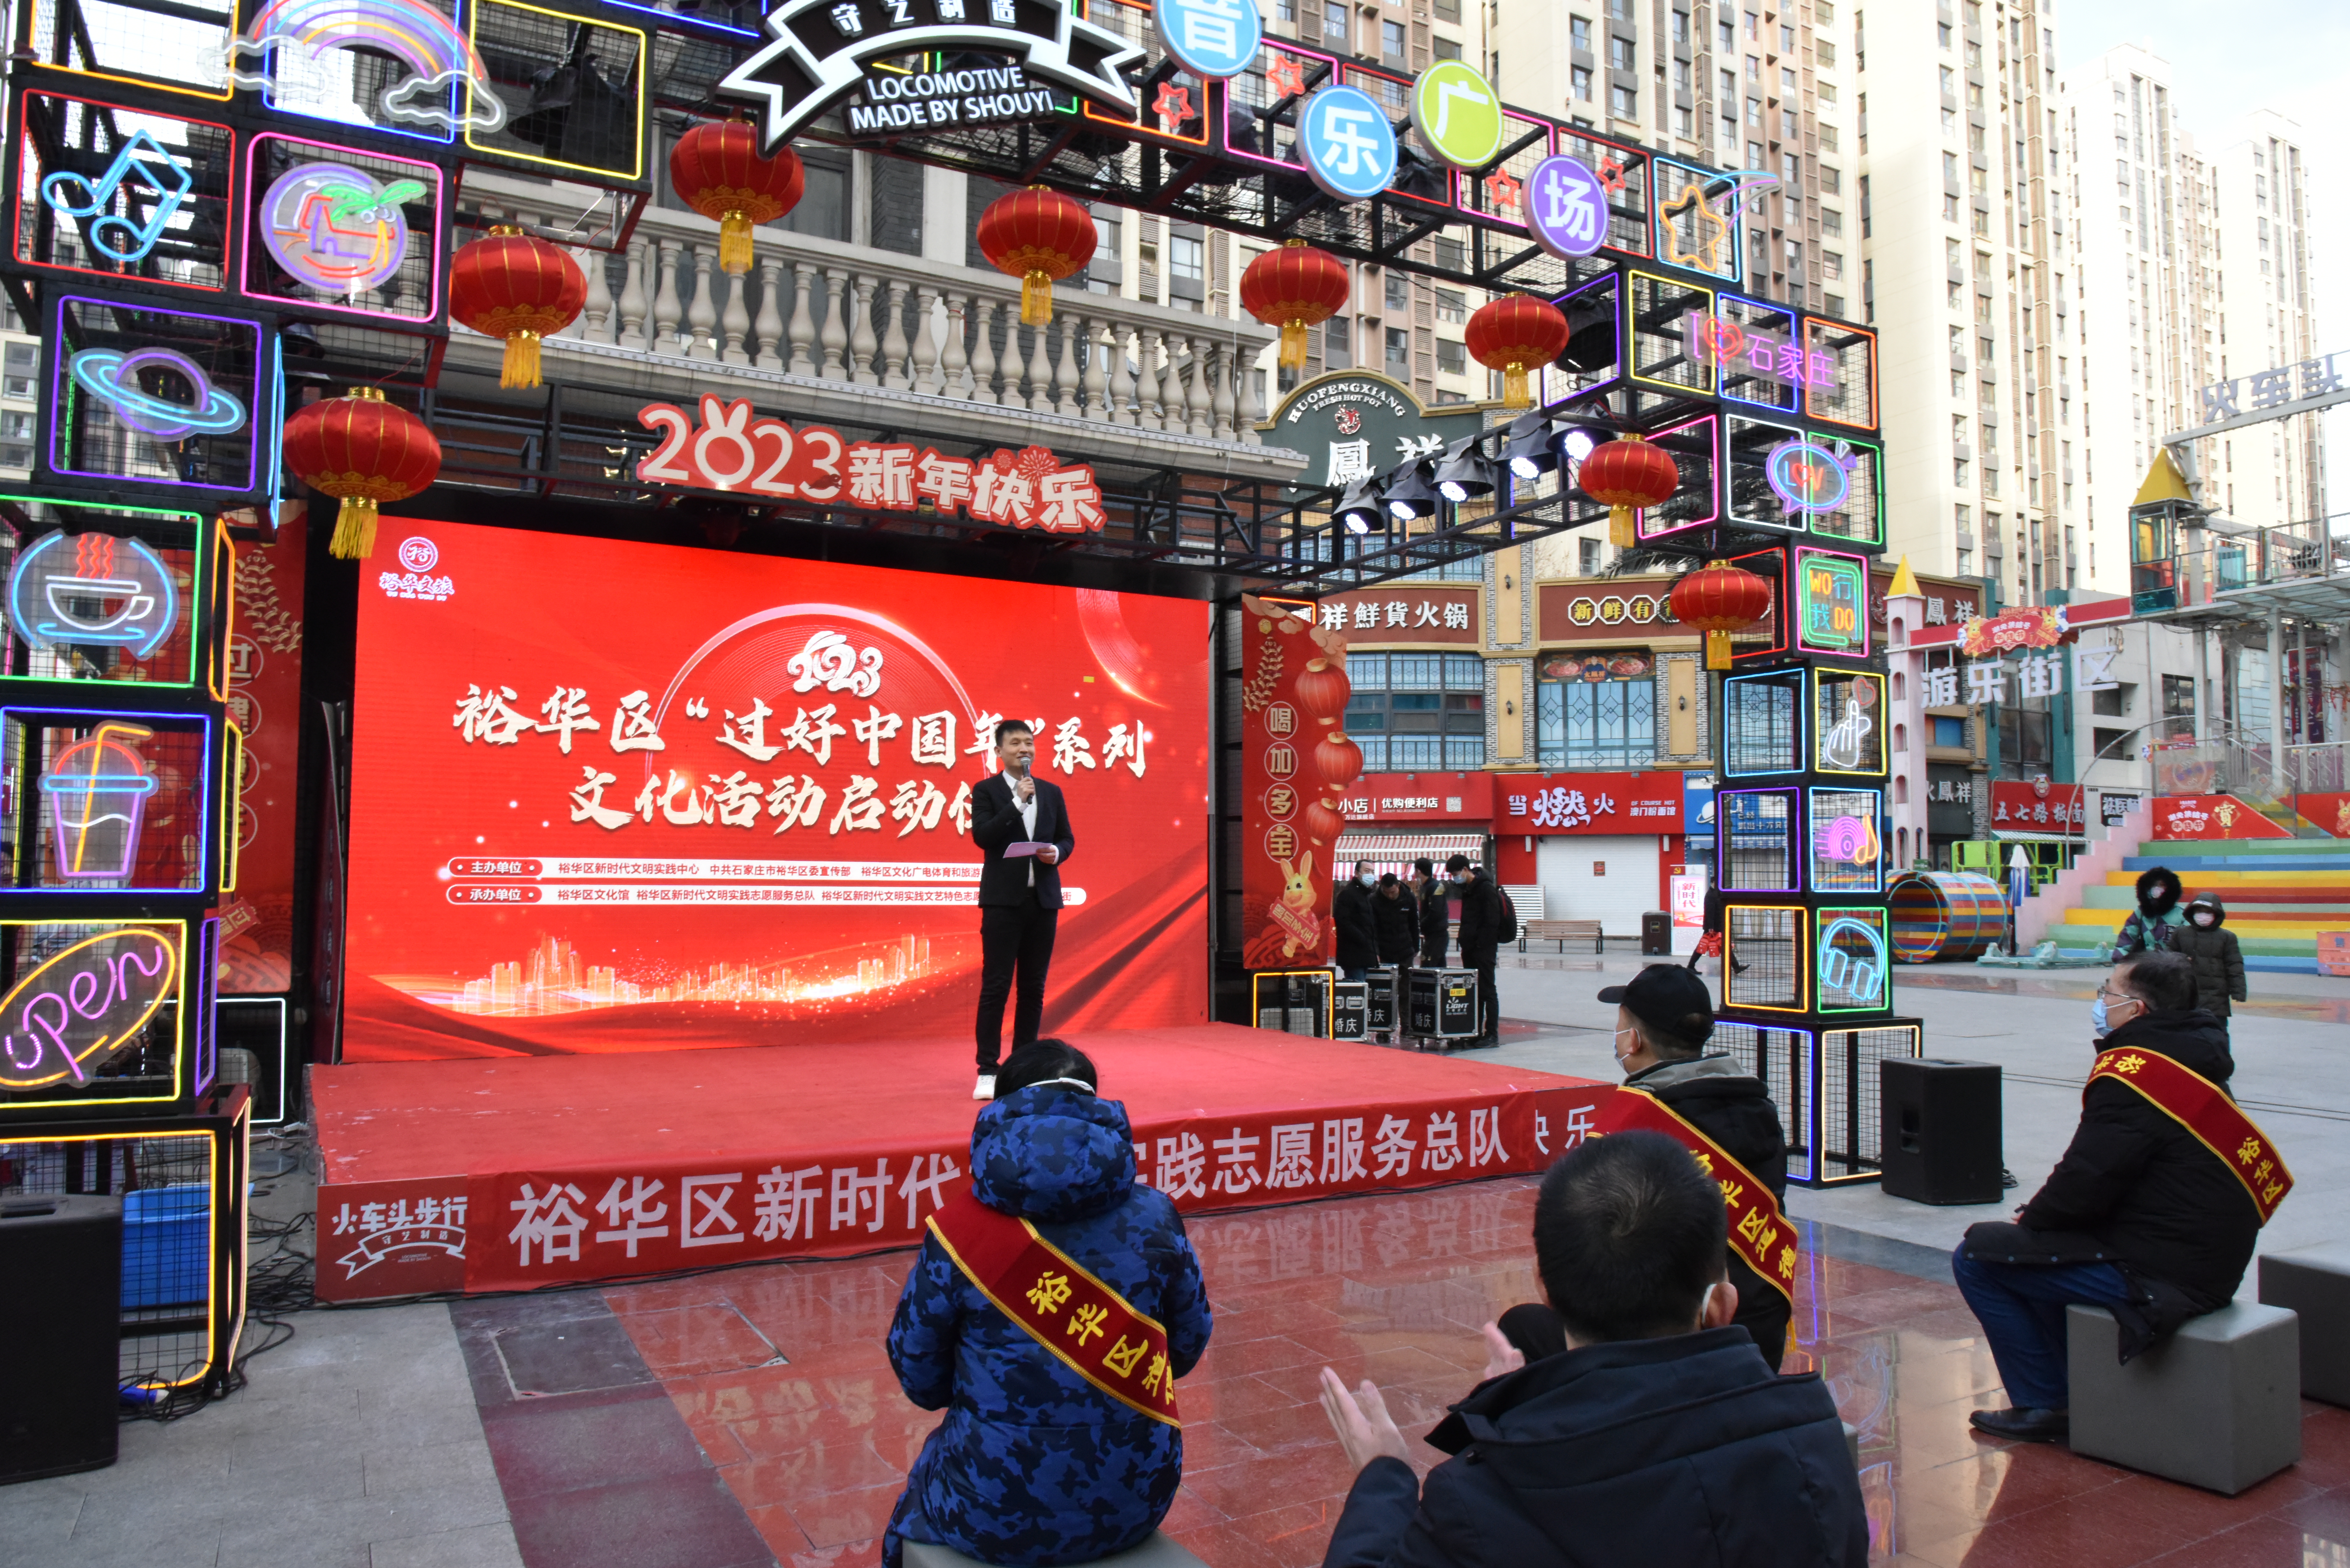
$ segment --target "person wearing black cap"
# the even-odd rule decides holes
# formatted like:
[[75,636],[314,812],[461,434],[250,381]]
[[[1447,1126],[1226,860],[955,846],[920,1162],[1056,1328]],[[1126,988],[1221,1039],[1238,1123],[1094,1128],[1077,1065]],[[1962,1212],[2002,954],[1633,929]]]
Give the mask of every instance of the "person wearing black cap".
[[[1644,1090],[1703,1134],[1783,1204],[1787,1153],[1780,1113],[1762,1081],[1750,1075],[1729,1054],[1706,1051],[1715,1026],[1711,998],[1702,980],[1679,964],[1644,967],[1628,984],[1601,990],[1596,1000],[1617,1006],[1614,1052],[1627,1087]],[[1732,1249],[1728,1257],[1730,1281],[1738,1288],[1739,1304],[1733,1321],[1745,1328],[1775,1372],[1783,1361],[1792,1306],[1786,1294],[1768,1283]],[[1565,1347],[1555,1314],[1544,1305],[1522,1305],[1503,1315],[1498,1326],[1510,1344],[1530,1362]]]

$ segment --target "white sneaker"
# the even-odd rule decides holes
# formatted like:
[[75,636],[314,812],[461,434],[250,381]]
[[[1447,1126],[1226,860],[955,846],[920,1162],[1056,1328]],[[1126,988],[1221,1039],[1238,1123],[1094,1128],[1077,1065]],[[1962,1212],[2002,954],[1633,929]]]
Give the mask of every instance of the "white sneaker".
[[996,1081],[994,1074],[978,1074],[972,1097],[976,1101],[992,1101],[994,1096]]

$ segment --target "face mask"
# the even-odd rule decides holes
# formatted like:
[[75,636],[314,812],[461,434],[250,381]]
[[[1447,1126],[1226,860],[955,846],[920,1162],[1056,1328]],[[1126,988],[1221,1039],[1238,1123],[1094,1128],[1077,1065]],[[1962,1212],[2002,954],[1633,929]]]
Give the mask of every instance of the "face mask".
[[2106,1001],[2101,995],[2094,1002],[2091,1017],[2093,1031],[2095,1036],[2102,1038],[2110,1032]]
[[1378,879],[1376,873],[1364,873],[1359,875],[1358,879],[1361,885],[1367,888],[1374,887],[1377,883]]
[[1617,1031],[1614,1037],[1615,1043],[1613,1049],[1615,1058],[1620,1067],[1628,1065],[1627,1055],[1621,1048],[1620,1043],[1627,1035],[1631,1035],[1637,1040],[1633,1054],[1638,1054],[1638,1036],[1637,1031],[1629,1029],[1621,1029]]
[[1471,878],[1470,873],[1464,871],[1453,874],[1451,880],[1457,884],[1463,886],[1467,885]]
[[2193,923],[2199,928],[2208,929],[2216,924],[2216,918],[2213,914],[2206,912],[2199,912],[2192,917]]

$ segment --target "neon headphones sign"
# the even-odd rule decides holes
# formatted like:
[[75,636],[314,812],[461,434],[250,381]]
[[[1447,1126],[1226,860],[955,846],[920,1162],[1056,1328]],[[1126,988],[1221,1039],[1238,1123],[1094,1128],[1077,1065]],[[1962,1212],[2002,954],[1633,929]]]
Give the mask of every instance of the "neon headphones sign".
[[1818,937],[1816,970],[1821,1002],[1826,1008],[1832,997],[1846,1009],[1866,1009],[1882,1004],[1887,975],[1886,944],[1883,932],[1866,920],[1872,911],[1823,911],[1823,925]]
[[156,553],[140,540],[92,532],[71,535],[53,530],[19,553],[9,577],[8,616],[14,632],[33,648],[118,646],[141,660],[151,656],[179,625],[180,601],[173,576]]
[[159,929],[124,926],[89,935],[43,961],[0,999],[0,1090],[28,1091],[70,1079],[77,1085],[88,1084],[93,1072],[140,1044],[148,1024],[173,992],[179,975],[179,945]]

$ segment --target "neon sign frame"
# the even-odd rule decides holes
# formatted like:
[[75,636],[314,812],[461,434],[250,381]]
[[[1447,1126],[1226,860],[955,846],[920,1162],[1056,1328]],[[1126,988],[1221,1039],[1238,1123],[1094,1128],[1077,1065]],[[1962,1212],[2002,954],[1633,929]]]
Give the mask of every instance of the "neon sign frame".
[[[17,553],[8,581],[8,609],[12,629],[30,647],[38,649],[78,645],[119,646],[143,661],[179,627],[178,591],[172,572],[153,549],[140,540],[91,530],[69,535],[56,528]],[[125,588],[125,597],[146,597],[161,612],[151,633],[124,634],[121,616],[95,629],[74,625],[55,628],[36,611],[27,612],[24,590],[44,555],[67,541],[96,535],[129,546],[135,558],[150,571],[155,592],[140,596],[148,582],[119,578],[100,580],[44,576],[39,602],[57,613],[54,597],[57,584],[89,581],[94,588]]]
[[[1814,912],[1813,948],[1815,988],[1821,1013],[1882,1012],[1890,1002],[1890,953],[1889,923],[1884,908],[1822,906]],[[1828,998],[1832,992],[1852,997],[1859,992],[1843,982],[1856,963],[1869,963],[1875,978],[1871,1000],[1830,1006]],[[1835,945],[1839,933],[1856,932],[1874,949],[1870,954],[1860,957]]]
[[[1867,562],[1862,557],[1801,545],[1793,552],[1792,616],[1798,651],[1840,658],[1866,659],[1870,651]],[[1852,621],[1851,632],[1843,646],[1832,639],[1839,633],[1831,621],[1845,604],[1844,593],[1820,597],[1813,593],[1813,572],[1824,571],[1848,593]],[[1832,623],[1822,627],[1814,618],[1824,607]],[[1817,640],[1814,636],[1815,628],[1832,640]]]
[[[305,307],[403,323],[432,319],[438,312],[441,269],[439,237],[442,175],[435,166],[267,133],[253,138],[248,152],[248,180],[255,186],[261,184],[263,144],[274,141],[340,158],[367,157],[399,162],[406,182],[421,184],[433,203],[432,233],[424,236],[430,269],[422,312],[394,312],[352,304],[355,296],[373,291],[398,275],[417,239],[407,223],[402,202],[384,200],[398,195],[399,179],[389,192],[380,188],[371,173],[329,156],[296,162],[275,176],[247,215],[245,235],[249,296],[288,299]],[[346,232],[335,226],[349,199],[323,213],[314,210],[331,194],[322,182],[336,176],[365,182],[379,202],[359,212],[372,214],[380,253],[371,267],[339,280],[328,280],[309,254],[319,229],[340,238]],[[294,189],[305,187],[298,213],[309,221],[302,250],[285,238],[285,226],[274,211]],[[263,254],[275,261],[303,293],[286,294],[255,286],[251,265]]]
[[[1813,670],[1813,732],[1815,738],[1814,772],[1861,778],[1884,778],[1888,772],[1885,676],[1874,672],[1824,667]],[[1850,766],[1831,763],[1831,743],[1843,744],[1843,738],[1834,734],[1856,717],[1864,726],[1873,724],[1876,731],[1875,754],[1878,764],[1871,768],[1857,761]],[[1832,716],[1827,711],[1832,686],[1843,686],[1849,682],[1856,699],[1847,704],[1848,711]],[[1873,699],[1859,699],[1858,692],[1865,690],[1874,693]],[[1867,732],[1864,727],[1855,738],[1866,742]]]
[[[186,479],[167,479],[106,469],[73,467],[64,461],[68,441],[78,448],[82,444],[68,415],[68,387],[79,384],[66,356],[52,347],[52,405],[47,416],[47,441],[39,452],[47,472],[64,480],[91,480],[147,489],[243,495],[275,490],[276,476],[263,468],[265,450],[275,457],[278,437],[279,359],[264,347],[276,345],[276,335],[255,317],[174,309],[140,312],[143,316],[222,324],[250,335],[252,399],[243,423],[245,479],[242,483],[222,484]],[[99,313],[126,310],[123,302],[100,297],[60,294],[56,298],[49,317],[49,343],[54,346],[90,336],[85,326],[67,331],[67,313],[76,307]],[[269,431],[269,445],[265,449],[263,431]]]
[[[1812,788],[1806,792],[1804,851],[1806,877],[1814,892],[1839,896],[1882,892],[1887,875],[1883,794],[1882,790],[1839,785]],[[1846,830],[1862,836],[1847,853],[1841,853],[1834,836]],[[1823,866],[1866,867],[1866,872],[1846,873],[1824,871]],[[1860,804],[1862,810],[1846,809],[1852,804]]]
[[[1715,792],[1714,831],[1716,840],[1714,885],[1727,893],[1798,894],[1803,892],[1808,856],[1803,838],[1803,805],[1800,790],[1794,785],[1731,790],[1720,788]],[[1785,805],[1781,839],[1786,863],[1785,884],[1773,887],[1732,887],[1730,857],[1738,846],[1732,844],[1738,809],[1735,797],[1778,797]]]
[[[153,735],[194,734],[203,761],[193,791],[193,820],[200,832],[218,830],[213,791],[222,758],[210,715],[200,712],[123,711],[0,704],[0,733],[14,742],[7,762],[19,780],[32,775],[33,747],[39,732],[55,729],[97,727],[133,721]],[[218,847],[199,842],[185,864],[196,876],[195,886],[129,884],[105,892],[210,899],[217,890],[210,886],[217,867]],[[39,853],[35,836],[27,835],[13,850],[10,893],[22,898],[86,897],[92,889],[76,886],[43,886],[26,879],[26,857]]]
[[[1722,987],[1724,1007],[1752,1012],[1804,1013],[1810,1012],[1812,967],[1808,951],[1811,911],[1804,905],[1780,903],[1742,903],[1731,900],[1724,910],[1724,967],[1727,977]],[[1792,940],[1796,950],[1792,970],[1795,995],[1792,1003],[1764,1003],[1741,1000],[1733,994],[1738,975],[1736,915],[1742,910],[1783,914],[1791,917]]]
[[[123,275],[101,266],[74,265],[38,257],[25,248],[36,225],[26,221],[26,201],[50,206],[44,192],[50,181],[68,171],[54,171],[38,181],[29,195],[22,187],[14,194],[15,237],[12,253],[17,261],[27,265],[99,279],[116,279]],[[226,125],[163,113],[142,114],[142,119],[172,120],[184,127],[200,128],[217,134],[221,141],[224,208],[234,213],[239,198],[235,177],[238,133]],[[35,86],[20,91],[9,116],[10,132],[23,148],[26,117],[35,100],[78,105],[90,113],[120,113],[121,106]],[[217,265],[221,281],[211,283],[163,275],[140,277],[140,286],[188,290],[201,294],[223,294],[230,289],[225,234]],[[121,151],[142,138],[158,150],[175,171],[190,180],[191,189],[174,207],[182,211],[189,202],[202,199],[192,191],[192,177],[142,128]],[[139,255],[146,255],[155,241],[151,238]],[[104,79],[130,81],[134,78],[109,77]],[[19,153],[29,166],[29,153]]]
[[[30,1096],[63,1084],[69,1076],[81,1087],[94,1082],[81,1068],[92,1057],[110,1060],[147,1028],[167,1001],[182,1003],[173,1023],[172,1088],[164,1094],[103,1097],[73,1096],[68,1103],[77,1106],[156,1103],[178,1099],[186,1051],[189,921],[151,920],[0,921],[4,927],[91,927],[86,936],[39,961],[0,997],[0,1093]],[[88,1013],[87,994],[67,981],[68,995],[38,992],[18,1010],[29,986],[83,950],[121,936],[133,934],[150,939],[164,950],[166,976],[132,1021],[109,1023],[95,1043],[78,1051],[66,1046],[60,1030],[78,1015],[93,1023],[104,1015]],[[46,997],[57,1002],[56,1016],[45,1022],[51,1039],[34,1038],[30,1060],[25,1059],[11,1026],[20,1021],[35,1025],[28,1009]],[[53,1049],[67,1060],[53,1072],[35,1077]],[[109,1002],[124,984],[119,961],[109,982]],[[138,966],[142,981],[154,973],[141,962]],[[15,1106],[0,1100],[0,1115]],[[163,932],[176,927],[176,940]],[[58,1103],[53,1098],[34,1105]]]

